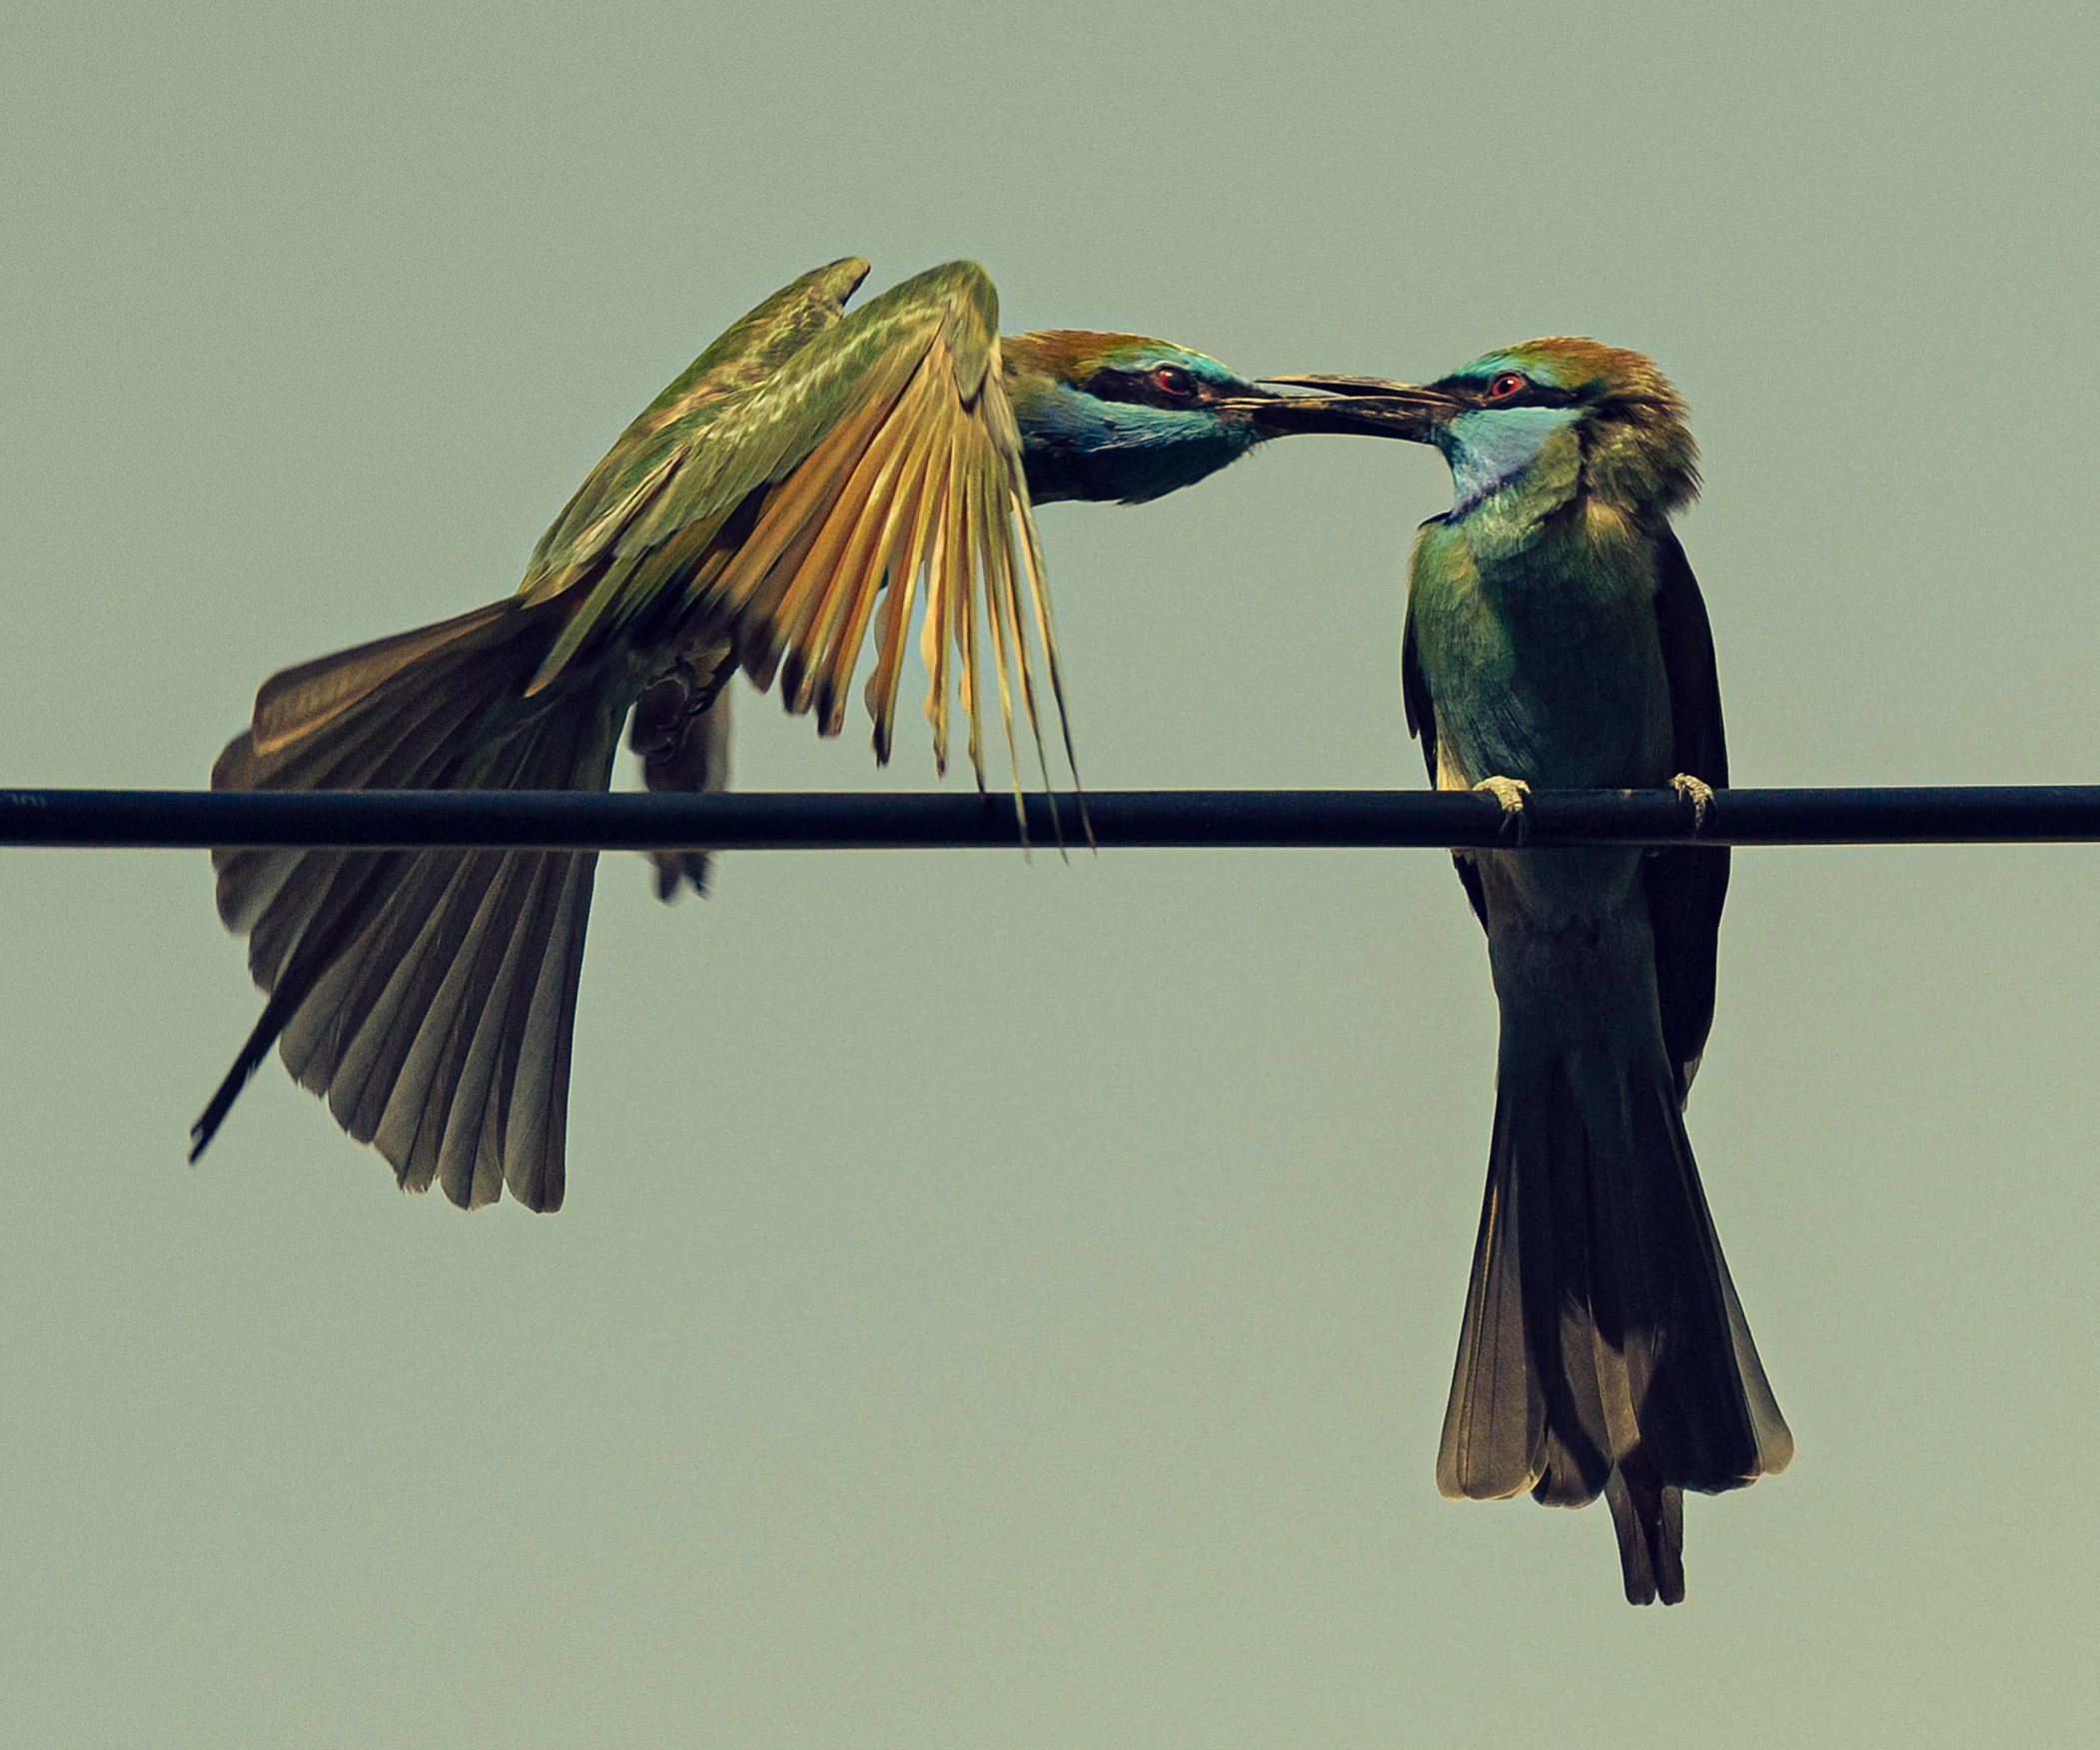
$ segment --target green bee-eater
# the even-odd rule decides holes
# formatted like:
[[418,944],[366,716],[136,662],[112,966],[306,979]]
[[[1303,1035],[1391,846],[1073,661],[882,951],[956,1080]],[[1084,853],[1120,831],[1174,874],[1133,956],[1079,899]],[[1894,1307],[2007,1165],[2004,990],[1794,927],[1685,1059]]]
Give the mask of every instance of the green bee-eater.
[[[727,682],[738,668],[836,735],[864,640],[876,648],[866,695],[878,760],[886,759],[909,625],[920,596],[935,760],[945,769],[951,696],[959,701],[981,786],[979,646],[987,641],[1011,756],[1016,701],[1041,750],[1033,656],[1039,649],[1062,720],[1061,676],[1030,498],[1150,499],[1201,479],[1267,438],[1292,432],[1385,432],[1385,410],[1266,393],[1207,357],[1141,336],[1062,331],[999,339],[995,288],[977,265],[959,261],[918,275],[845,315],[869,264],[846,258],[796,280],[739,320],[631,424],[541,538],[515,595],[451,619],[282,671],[259,689],[251,722],[214,764],[214,788],[605,788],[625,715],[651,789],[717,791],[727,782]],[[192,1136],[195,1160],[274,1041],[290,1070],[357,1140],[376,1144],[409,1190],[439,1184],[462,1207],[512,1196],[536,1211],[561,1203],[569,1046],[595,859],[593,854],[415,851],[385,853],[233,849],[215,852],[219,914],[250,941],[250,970],[269,1002]],[[702,856],[659,856],[659,892],[705,879]]]
[[[1629,1601],[1681,1600],[1682,1490],[1724,1491],[1785,1467],[1792,1452],[1712,1227],[1680,1114],[1711,1024],[1718,928],[1728,873],[1727,849],[1506,849],[1458,853],[1458,872],[1487,935],[1502,1024],[1487,1194],[1437,1471],[1446,1495],[1582,1505],[1602,1491],[1612,1507]],[[1697,493],[1696,453],[1680,399],[1647,358],[1585,340],[1557,337],[1496,352],[1425,388],[1329,377],[1285,380],[1360,396],[1383,392],[1413,438],[1443,451],[1455,480],[1453,509],[1424,523],[1412,557],[1402,659],[1404,706],[1436,787],[1496,792],[1520,835],[1526,788],[1677,787],[1696,808],[1727,776],[1716,668],[1705,605],[1668,518]]]

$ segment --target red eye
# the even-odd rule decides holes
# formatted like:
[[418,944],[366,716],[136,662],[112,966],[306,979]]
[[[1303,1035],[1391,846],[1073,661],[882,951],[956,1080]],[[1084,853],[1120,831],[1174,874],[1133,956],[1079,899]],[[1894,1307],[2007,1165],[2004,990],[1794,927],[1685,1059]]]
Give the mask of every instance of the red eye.
[[1178,399],[1185,399],[1194,395],[1195,387],[1191,376],[1184,370],[1171,366],[1161,366],[1152,373],[1152,382],[1162,394]]
[[1491,382],[1488,389],[1488,401],[1493,402],[1506,402],[1515,398],[1531,387],[1527,378],[1515,371],[1498,374]]

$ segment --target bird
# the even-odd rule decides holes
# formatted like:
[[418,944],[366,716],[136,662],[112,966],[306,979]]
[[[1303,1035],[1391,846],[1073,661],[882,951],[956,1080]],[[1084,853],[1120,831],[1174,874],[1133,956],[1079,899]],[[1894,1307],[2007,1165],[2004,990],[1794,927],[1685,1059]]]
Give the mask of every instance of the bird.
[[1524,808],[1531,788],[1675,788],[1699,820],[1728,775],[1716,662],[1706,605],[1670,520],[1700,489],[1686,405],[1646,356],[1577,337],[1550,337],[1496,351],[1427,386],[1339,376],[1278,379],[1288,387],[1387,400],[1408,438],[1438,447],[1453,474],[1453,507],[1421,524],[1410,562],[1401,665],[1405,716],[1438,790],[1484,790],[1506,808],[1505,844],[1453,854],[1471,907],[1485,930],[1501,1018],[1488,1185],[1436,1472],[1445,1496],[1610,1504],[1629,1602],[1682,1601],[1682,1492],[1735,1489],[1788,1464],[1793,1442],[1767,1380],[1712,1224],[1681,1115],[1712,1023],[1719,924],[1730,865],[1726,847],[1523,849]]
[[[1299,432],[1385,433],[1384,409],[1258,387],[1207,356],[1141,335],[1068,330],[999,337],[997,292],[982,266],[958,260],[921,272],[845,313],[871,265],[851,256],[801,275],[730,326],[627,427],[540,538],[515,593],[457,616],[281,670],[259,688],[250,722],[213,765],[214,790],[606,788],[623,720],[651,790],[716,792],[728,784],[728,681],[737,671],[837,736],[864,641],[875,647],[865,696],[877,762],[889,759],[900,670],[917,603],[935,764],[945,773],[952,711],[959,706],[979,789],[985,778],[979,658],[989,655],[1020,810],[1019,710],[1047,784],[1037,661],[1044,666],[1074,784],[1078,782],[1033,503],[1062,499],[1147,501],[1202,479],[1271,438]],[[558,1209],[564,1195],[566,1112],[573,1016],[595,866],[591,852],[226,848],[213,852],[220,919],[248,941],[249,970],[268,1001],[190,1137],[196,1162],[271,1047],[353,1138],[376,1146],[408,1191],[438,1186],[462,1208],[513,1198],[534,1212]],[[658,895],[706,887],[704,854],[656,853]]]

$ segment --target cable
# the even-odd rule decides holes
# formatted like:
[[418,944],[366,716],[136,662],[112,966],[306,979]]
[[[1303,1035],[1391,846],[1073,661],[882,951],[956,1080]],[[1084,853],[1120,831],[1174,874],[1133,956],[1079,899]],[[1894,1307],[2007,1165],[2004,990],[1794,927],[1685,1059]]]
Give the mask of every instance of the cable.
[[[0,846],[186,848],[229,846],[782,850],[1013,847],[1019,843],[1011,795],[964,793],[738,793],[685,796],[534,791],[230,792],[0,789]],[[1533,848],[1586,844],[1801,845],[2100,842],[2100,785],[1944,788],[1732,789],[1717,791],[1698,823],[1690,803],[1670,791],[1537,791],[1524,807],[1522,843]],[[1104,791],[1085,798],[1094,844],[1108,847],[1462,847],[1518,844],[1515,820],[1492,798],[1463,791]],[[1036,846],[1087,841],[1076,797],[1038,794],[1026,797],[1029,835]]]

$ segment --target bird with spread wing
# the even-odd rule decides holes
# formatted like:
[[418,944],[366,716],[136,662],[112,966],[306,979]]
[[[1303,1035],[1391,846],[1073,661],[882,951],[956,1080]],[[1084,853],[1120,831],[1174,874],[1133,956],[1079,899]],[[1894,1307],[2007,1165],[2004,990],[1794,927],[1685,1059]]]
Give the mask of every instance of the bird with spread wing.
[[[214,789],[605,789],[623,720],[652,790],[714,791],[728,781],[728,680],[739,670],[837,735],[864,644],[874,648],[865,694],[877,761],[887,760],[909,629],[917,614],[935,761],[944,771],[957,709],[979,785],[984,783],[982,668],[991,668],[1018,798],[1017,715],[1048,779],[1040,722],[1045,688],[1064,728],[1062,677],[1032,503],[1061,498],[1145,501],[1201,479],[1270,438],[1304,431],[1391,435],[1383,405],[1267,392],[1200,354],[1141,336],[1063,330],[1000,339],[995,288],[975,263],[934,267],[845,314],[869,264],[848,258],[801,276],[725,332],[629,426],[539,541],[516,594],[465,614],[281,671],[259,689],[250,723],[214,764]],[[589,852],[227,849],[214,853],[220,917],[249,941],[250,970],[268,1002],[191,1137],[196,1160],[271,1047],[356,1140],[376,1145],[407,1190],[438,1185],[463,1208],[511,1196],[535,1211],[561,1204],[572,1022],[596,857]],[[659,893],[705,884],[704,855],[657,853]]]

